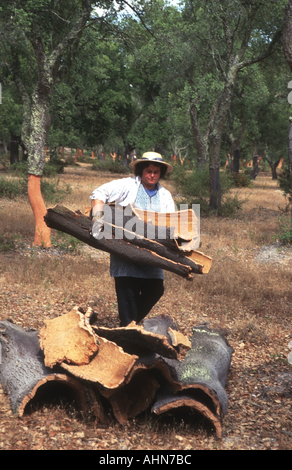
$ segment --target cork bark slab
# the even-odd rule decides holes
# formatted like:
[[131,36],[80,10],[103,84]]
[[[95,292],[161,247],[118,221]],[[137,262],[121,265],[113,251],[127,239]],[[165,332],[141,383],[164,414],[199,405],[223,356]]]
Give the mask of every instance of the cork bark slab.
[[40,346],[44,353],[45,357],[45,366],[52,368],[58,364],[64,363],[79,365],[88,364],[93,356],[97,352],[99,347],[95,336],[89,324],[86,324],[86,318],[76,307],[70,312],[54,319],[44,321],[45,325],[41,330],[39,336]]
[[138,358],[137,356],[128,354],[126,353],[116,344],[104,338],[98,337],[99,345],[99,350],[97,355],[86,365],[70,365],[64,362],[60,366],[76,377],[89,382],[99,385],[101,393],[105,396],[112,395],[113,391],[123,384],[127,376]]
[[117,344],[130,354],[144,355],[148,353],[153,352],[172,359],[177,358],[177,351],[172,346],[164,335],[154,333],[151,331],[146,331],[142,326],[138,326],[135,322],[133,322],[126,327],[121,327],[112,329],[104,327],[93,327],[94,331],[99,335]]

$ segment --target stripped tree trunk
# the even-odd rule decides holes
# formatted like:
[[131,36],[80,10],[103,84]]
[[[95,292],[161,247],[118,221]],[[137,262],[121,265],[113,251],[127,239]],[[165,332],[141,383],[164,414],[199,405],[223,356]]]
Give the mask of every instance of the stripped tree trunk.
[[38,246],[49,247],[51,246],[51,230],[44,221],[44,217],[47,211],[45,204],[42,197],[41,190],[41,176],[29,175],[28,180],[28,195],[31,206],[34,214],[35,220],[35,236],[33,244]]

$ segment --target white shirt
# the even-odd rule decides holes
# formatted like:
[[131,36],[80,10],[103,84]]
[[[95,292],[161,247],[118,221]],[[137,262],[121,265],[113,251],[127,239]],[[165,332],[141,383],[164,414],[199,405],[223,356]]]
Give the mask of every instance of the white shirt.
[[[141,183],[141,177],[138,176],[134,177],[130,177],[112,181],[101,186],[92,192],[91,200],[99,200],[107,204],[114,202],[124,207],[135,202],[139,187]],[[175,212],[175,205],[170,192],[163,187],[159,182],[158,187],[161,208],[161,212]]]

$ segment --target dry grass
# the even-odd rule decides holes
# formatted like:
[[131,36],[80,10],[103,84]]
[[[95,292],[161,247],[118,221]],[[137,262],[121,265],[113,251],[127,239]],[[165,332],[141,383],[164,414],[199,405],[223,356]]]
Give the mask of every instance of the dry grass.
[[[283,256],[279,263],[263,264],[255,260],[262,246],[274,243],[278,228],[279,206],[285,208],[285,199],[270,175],[260,174],[254,184],[253,188],[241,190],[240,197],[246,200],[241,213],[234,219],[201,218],[201,251],[213,257],[213,267],[207,276],[196,276],[191,283],[169,273],[165,275],[166,293],[149,315],[165,313],[173,317],[184,334],[191,335],[193,326],[202,321],[208,321],[211,327],[219,327],[226,333],[230,342],[235,350],[227,390],[230,397],[230,410],[224,422],[225,437],[220,444],[201,430],[192,439],[187,428],[174,427],[163,444],[155,447],[158,431],[148,426],[144,433],[150,448],[183,448],[181,442],[193,448],[264,448],[277,435],[276,448],[290,448],[291,421],[287,414],[288,408],[291,414],[291,400],[285,400],[286,412],[269,410],[282,416],[280,422],[266,421],[263,430],[254,431],[252,423],[241,433],[237,432],[241,425],[242,412],[252,406],[249,392],[242,389],[241,377],[247,375],[254,387],[261,382],[260,376],[250,372],[265,367],[277,367],[280,358],[282,366],[289,370],[287,345],[292,336],[291,319],[292,289],[292,251],[279,249]],[[30,248],[33,237],[34,223],[30,208],[27,200],[8,201],[0,199],[0,235],[6,239],[14,238],[15,251],[0,251],[0,320],[10,317],[23,326],[39,329],[44,320],[66,312],[74,305],[91,305],[98,313],[100,323],[107,326],[118,326],[117,307],[113,282],[109,275],[109,255],[95,256],[92,250],[84,251],[81,245],[76,253],[58,256],[54,253],[41,255]],[[102,183],[113,179],[112,175],[95,175],[83,168],[67,168],[61,179],[72,186],[72,194],[62,202],[74,211],[90,205],[89,197],[92,191]],[[135,423],[124,431],[124,436],[139,435]],[[118,426],[113,428],[110,439],[121,430]],[[242,395],[247,397],[239,410],[238,403]],[[170,181],[164,184],[176,195]],[[183,435],[183,441],[175,440],[175,434]],[[259,410],[254,407],[252,414]]]

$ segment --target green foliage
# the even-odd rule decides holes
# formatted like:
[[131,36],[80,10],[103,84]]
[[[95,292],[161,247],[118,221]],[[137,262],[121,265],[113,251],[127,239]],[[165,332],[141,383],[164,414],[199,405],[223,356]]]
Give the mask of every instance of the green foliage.
[[[25,170],[23,173],[19,172],[17,177],[12,178],[6,177],[0,177],[0,198],[5,198],[13,200],[19,197],[27,195],[27,190],[28,182],[27,173]],[[71,194],[72,190],[70,185],[61,184],[59,179],[52,179],[52,181],[49,181],[42,179],[41,184],[41,190],[45,201],[56,204],[64,199],[67,195]],[[23,172],[23,165],[22,170]]]
[[179,203],[188,204],[189,208],[193,204],[200,204],[201,208],[201,213],[208,213],[209,209],[209,205],[210,189],[208,168],[206,167],[200,170],[195,170],[191,172],[186,172],[183,166],[179,165],[175,165],[171,178],[174,182],[177,189],[179,193]]
[[12,164],[9,168],[9,172],[14,176],[20,177],[22,178],[26,178],[27,174],[27,162],[23,161],[20,161],[22,162]]
[[277,234],[274,238],[279,241],[285,245],[291,244],[292,242],[292,230],[291,219],[286,216],[282,216],[278,218],[279,228],[279,230]]
[[234,217],[238,212],[242,210],[243,205],[244,201],[240,199],[239,200],[238,194],[228,195],[230,194],[223,194],[223,201],[221,207],[218,212],[218,216],[219,215],[223,217]]
[[[210,194],[210,190],[209,171],[207,166],[199,170],[188,171],[182,166],[176,164],[172,177],[179,194],[177,198],[177,204],[186,204],[190,207],[194,204],[200,204],[200,213],[206,215],[214,213],[210,208],[209,204]],[[234,216],[242,207],[243,202],[239,199],[237,194],[233,195],[229,194],[232,184],[230,176],[227,172],[222,172],[221,175],[222,197],[222,205],[217,214],[224,217]]]
[[2,85],[2,104],[0,104],[0,140],[3,142],[9,142],[11,137],[11,133],[16,135],[20,135],[21,131],[22,121],[22,106],[20,102],[19,98],[16,92],[14,84],[7,83],[0,71],[0,82]]
[[[214,138],[223,132],[221,155],[226,156],[244,128],[240,143],[242,157],[250,157],[256,144],[260,155],[267,145],[274,159],[284,154],[286,143],[286,122],[288,114],[287,87],[290,75],[281,47],[277,46],[268,60],[241,68],[236,75],[232,70],[241,61],[245,64],[262,55],[271,44],[274,33],[282,27],[284,6],[288,0],[257,2],[239,2],[235,0],[216,0],[181,2],[179,8],[163,0],[133,2],[140,15],[133,15],[124,10],[124,2],[112,2],[104,0],[97,5],[107,9],[106,22],[100,19],[95,8],[85,29],[63,54],[55,73],[54,93],[50,95],[50,110],[52,122],[47,141],[50,148],[60,146],[96,148],[103,145],[103,150],[121,153],[126,146],[135,147],[139,157],[145,150],[156,149],[168,160],[173,153],[195,162],[201,153],[207,163]],[[0,107],[0,140],[8,142],[11,131],[19,132],[22,122],[21,114],[23,110],[15,78],[17,70],[30,101],[39,73],[37,61],[40,56],[36,51],[34,38],[41,38],[39,45],[47,59],[80,17],[83,2],[79,0],[53,2],[49,0],[2,0],[0,23],[0,63],[10,67],[0,68],[0,80],[3,84],[3,103]],[[195,182],[199,192],[195,196],[207,209],[209,195],[209,176],[206,171],[204,178],[200,175]],[[125,174],[129,171],[117,163],[97,163],[97,170]],[[231,76],[234,93],[227,99],[220,99]],[[248,177],[234,176],[235,187],[248,186]],[[55,175],[63,169],[60,161],[59,169],[45,165],[45,176]],[[12,59],[18,56],[18,63]]]
[[41,184],[41,190],[44,200],[50,203],[55,204],[62,201],[65,197],[71,194],[72,190],[70,186],[70,185],[61,184],[60,179],[56,179],[52,181],[49,181],[42,179]]
[[0,231],[0,252],[7,252],[12,250],[15,248],[15,244],[16,240],[15,237],[7,236]]
[[[55,158],[46,163],[43,171],[43,175],[48,178],[50,177],[54,177],[58,174],[62,174],[64,172],[64,168],[67,164],[60,159],[59,158]],[[27,174],[28,170],[28,167],[27,162],[23,161],[22,162],[16,163],[12,165],[10,165],[10,171],[13,175],[25,178]]]
[[45,164],[43,174],[46,177],[53,177],[64,172],[64,168],[67,164],[57,156],[52,156],[54,157],[51,157],[50,161]]
[[115,161],[108,159],[106,159],[103,163],[99,160],[95,160],[95,161],[92,166],[92,170],[94,171],[103,172],[107,172],[119,174],[127,174],[129,173],[129,169],[121,164],[119,161]]
[[1,177],[0,180],[0,198],[14,199],[25,194],[27,191],[27,183],[25,186],[25,181],[21,179],[9,179],[5,177]]
[[284,166],[278,176],[278,183],[286,198],[288,202],[287,206],[287,210],[290,208],[288,207],[292,205],[292,195],[291,180],[289,168]]
[[0,171],[3,172],[7,172],[10,166],[10,161],[7,155],[0,155]]
[[57,248],[66,253],[70,253],[70,254],[74,253],[76,254],[79,250],[82,244],[82,242],[77,239],[76,238],[62,232],[56,232],[56,234],[52,236],[52,246]]
[[230,179],[232,183],[233,186],[237,188],[246,187],[251,187],[252,183],[249,175],[244,172],[245,173],[240,173],[242,172],[238,173],[230,173]]

